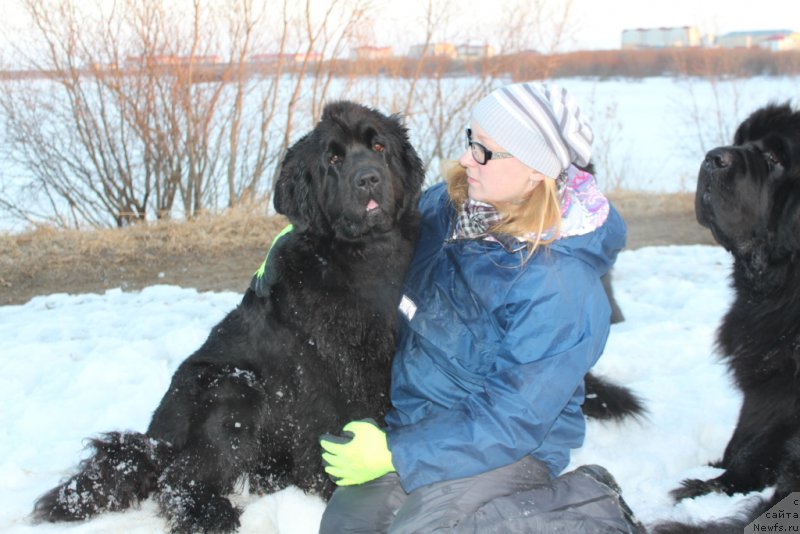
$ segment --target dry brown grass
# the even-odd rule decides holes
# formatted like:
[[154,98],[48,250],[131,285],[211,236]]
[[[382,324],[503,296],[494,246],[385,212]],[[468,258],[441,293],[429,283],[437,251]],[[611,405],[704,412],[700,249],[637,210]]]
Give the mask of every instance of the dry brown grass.
[[[256,248],[268,246],[270,239],[288,223],[283,216],[266,216],[262,207],[244,207],[213,214],[206,214],[187,221],[161,221],[117,229],[91,230],[67,230],[44,226],[19,234],[0,234],[0,286],[3,282],[2,273],[21,270],[34,275],[43,268],[57,268],[83,261],[103,261],[112,264],[128,264],[134,261],[155,261],[166,255],[186,255],[197,254],[212,258],[224,254],[232,247]],[[693,210],[694,195],[690,193],[662,194],[621,191],[613,191],[608,195],[625,217],[652,216],[667,212],[689,212]]]
[[[71,293],[99,292],[118,287],[131,291],[155,284],[173,284],[205,290],[243,291],[265,254],[273,238],[287,223],[282,216],[266,216],[262,207],[231,209],[220,214],[208,214],[189,221],[167,221],[138,225],[122,229],[79,231],[41,227],[25,233],[0,236],[0,305],[20,304],[37,295],[66,292]],[[665,195],[616,191],[608,194],[628,224],[628,248],[655,245],[714,243],[709,232],[698,225],[694,218],[693,193]]]
[[283,216],[265,216],[263,208],[236,208],[217,214],[206,214],[187,221],[164,221],[135,225],[127,228],[94,230],[67,230],[44,226],[19,234],[0,234],[0,284],[3,284],[2,273],[21,270],[33,275],[44,269],[56,269],[71,266],[78,262],[99,261],[120,265],[136,262],[149,262],[168,255],[198,255],[211,258],[225,254],[231,247],[260,248],[268,246],[271,238],[288,223]]
[[[283,216],[265,216],[263,207],[244,207],[229,210],[218,214],[206,214],[187,221],[163,221],[107,230],[66,230],[45,226],[19,234],[0,234],[0,273],[21,268],[33,272],[45,266],[50,268],[92,258],[103,258],[108,261],[122,264],[135,260],[160,257],[166,252],[177,255],[200,254],[211,257],[223,254],[233,246],[257,248],[269,244],[269,238],[281,230],[287,222]],[[614,191],[608,195],[623,215],[634,216],[655,216],[664,212],[692,212],[694,203],[694,193],[655,194],[624,191]]]
[[606,194],[623,215],[628,214],[632,216],[657,215],[661,213],[671,213],[680,212],[693,213],[695,193],[683,193],[663,194],[635,192],[624,190],[615,190]]

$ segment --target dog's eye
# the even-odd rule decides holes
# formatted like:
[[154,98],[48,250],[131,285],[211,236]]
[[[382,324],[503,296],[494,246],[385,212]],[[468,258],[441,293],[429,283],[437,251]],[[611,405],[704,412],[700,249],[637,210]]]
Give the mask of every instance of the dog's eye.
[[764,151],[763,155],[768,164],[772,167],[781,165],[780,161],[774,153],[768,151]]
[[337,165],[341,163],[342,163],[343,159],[340,155],[336,154],[334,154],[330,156],[329,163],[332,165]]
[[377,152],[379,153],[384,152],[385,148],[384,145],[378,142],[374,142],[372,147],[373,151]]

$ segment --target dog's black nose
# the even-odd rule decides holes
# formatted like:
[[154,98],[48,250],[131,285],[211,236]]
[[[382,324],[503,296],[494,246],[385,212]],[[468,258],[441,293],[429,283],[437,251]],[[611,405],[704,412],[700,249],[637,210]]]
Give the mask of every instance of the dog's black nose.
[[355,173],[354,178],[356,187],[364,189],[370,189],[377,185],[381,182],[381,174],[376,170],[367,168],[365,169],[361,169]]
[[720,147],[712,150],[707,153],[704,162],[704,164],[712,169],[720,169],[729,167],[733,162],[733,154],[728,148]]

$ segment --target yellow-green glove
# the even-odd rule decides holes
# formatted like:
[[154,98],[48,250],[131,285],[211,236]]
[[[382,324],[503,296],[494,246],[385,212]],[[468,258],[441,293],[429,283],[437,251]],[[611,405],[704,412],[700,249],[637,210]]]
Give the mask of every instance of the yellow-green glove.
[[325,470],[335,483],[340,486],[348,486],[360,484],[373,480],[395,470],[392,461],[392,456],[387,445],[386,434],[371,419],[361,421],[353,421],[344,426],[343,434],[348,436],[344,437],[325,434],[320,439],[320,443],[324,451],[322,455]]

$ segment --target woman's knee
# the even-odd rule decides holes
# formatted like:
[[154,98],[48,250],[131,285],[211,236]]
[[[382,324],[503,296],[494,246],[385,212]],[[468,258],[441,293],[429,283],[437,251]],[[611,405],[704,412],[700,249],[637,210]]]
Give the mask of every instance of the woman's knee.
[[397,475],[392,473],[378,479],[359,486],[343,487],[336,490],[330,500],[323,514],[319,530],[321,534],[366,533],[385,532],[392,520],[396,511],[402,504],[406,496],[400,485]]
[[531,457],[526,457],[518,462],[473,476],[459,479],[438,482],[413,491],[398,512],[389,530],[390,534],[402,534],[438,531],[448,531],[493,499],[523,491],[550,481],[549,472],[545,464]]
[[341,509],[333,507],[329,504],[325,509],[322,516],[319,529],[319,534],[335,534],[345,532],[344,528],[347,523],[346,516],[341,513]]

